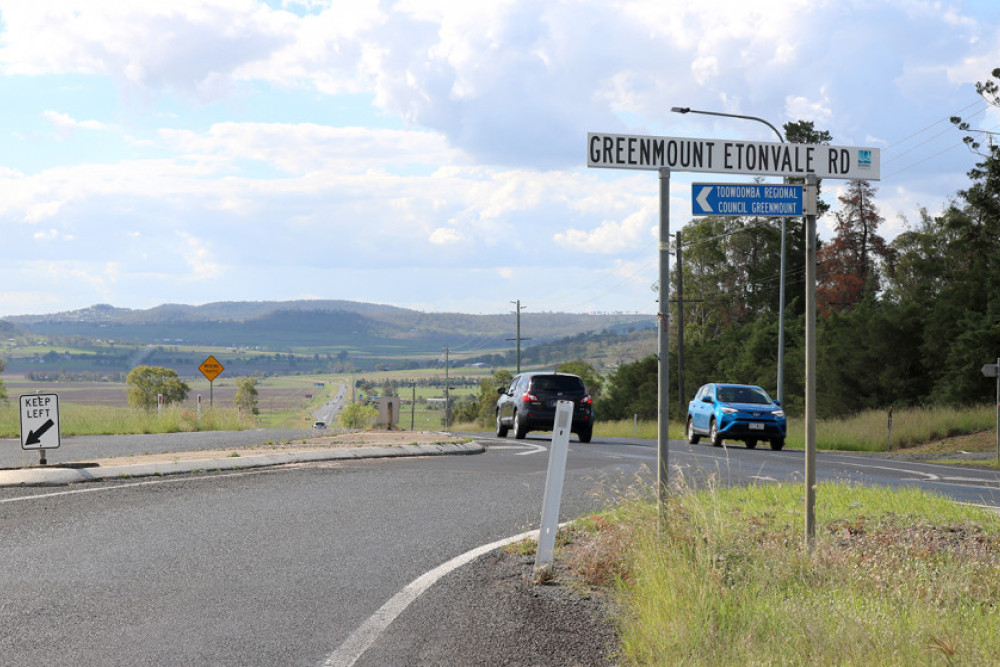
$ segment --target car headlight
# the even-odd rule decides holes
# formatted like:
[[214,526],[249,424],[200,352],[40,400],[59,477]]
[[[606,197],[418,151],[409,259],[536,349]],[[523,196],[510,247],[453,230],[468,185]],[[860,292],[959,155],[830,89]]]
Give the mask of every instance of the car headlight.
[[738,410],[734,408],[728,407],[722,407],[721,406],[720,411],[725,414],[734,414],[738,412]]
[[785,413],[781,410],[777,410],[772,413],[774,417],[776,417],[780,418],[785,417]]

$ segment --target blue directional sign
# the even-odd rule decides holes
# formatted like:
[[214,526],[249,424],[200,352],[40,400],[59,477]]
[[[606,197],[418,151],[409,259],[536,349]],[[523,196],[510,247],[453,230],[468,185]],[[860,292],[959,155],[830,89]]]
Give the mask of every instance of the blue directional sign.
[[712,215],[717,216],[803,216],[803,187],[798,185],[768,184],[698,183],[693,183],[692,188],[692,214],[698,216]]

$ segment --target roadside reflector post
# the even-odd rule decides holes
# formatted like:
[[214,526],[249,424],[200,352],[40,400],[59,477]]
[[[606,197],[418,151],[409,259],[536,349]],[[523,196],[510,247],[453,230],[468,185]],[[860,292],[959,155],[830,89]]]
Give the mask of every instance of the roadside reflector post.
[[891,451],[892,434],[893,416],[893,408],[891,405],[888,409],[888,430],[887,451]]
[[536,551],[535,568],[536,572],[551,566],[554,558],[554,548],[557,529],[562,488],[564,480],[574,402],[559,400],[556,405],[552,443],[550,451],[544,492],[538,546]]
[[997,452],[998,462],[1000,462],[1000,358],[998,358],[996,364],[986,364],[981,367],[981,372],[984,377],[992,378],[996,378],[996,430]]

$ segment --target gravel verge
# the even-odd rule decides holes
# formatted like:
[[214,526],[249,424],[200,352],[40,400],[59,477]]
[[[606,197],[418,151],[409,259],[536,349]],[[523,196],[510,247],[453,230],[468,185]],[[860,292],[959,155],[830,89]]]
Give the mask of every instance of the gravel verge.
[[617,664],[618,641],[612,607],[607,599],[576,584],[557,562],[553,582],[543,585],[533,584],[534,557],[515,555],[497,549],[445,577],[414,603],[388,629],[385,636],[368,650],[356,664],[373,666],[390,664],[429,665],[459,664],[470,665],[599,666]]

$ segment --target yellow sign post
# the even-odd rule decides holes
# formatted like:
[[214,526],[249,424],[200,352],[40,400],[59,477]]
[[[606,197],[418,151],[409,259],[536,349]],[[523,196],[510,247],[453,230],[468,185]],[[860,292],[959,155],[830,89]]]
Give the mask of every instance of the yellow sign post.
[[214,381],[224,370],[223,365],[211,354],[199,367],[199,371],[210,381],[210,408],[213,404],[213,385]]

